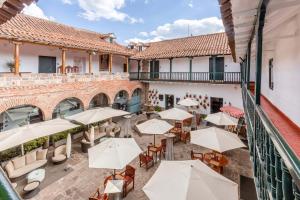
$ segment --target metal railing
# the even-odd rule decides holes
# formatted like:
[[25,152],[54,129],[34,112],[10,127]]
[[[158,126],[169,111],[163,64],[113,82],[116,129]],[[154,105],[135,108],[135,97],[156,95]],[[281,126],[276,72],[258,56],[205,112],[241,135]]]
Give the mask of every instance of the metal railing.
[[288,200],[300,200],[300,195],[299,189],[300,187],[300,162],[299,160],[293,151],[283,138],[279,132],[268,117],[264,112],[259,105],[255,105],[254,97],[248,89],[244,85],[243,90],[243,99],[248,136],[249,148],[254,170],[255,182],[259,199],[275,199],[279,200],[283,199]]
[[152,81],[176,81],[191,82],[218,83],[225,83],[236,84],[241,82],[241,73],[239,72],[131,72],[130,75],[130,80]]

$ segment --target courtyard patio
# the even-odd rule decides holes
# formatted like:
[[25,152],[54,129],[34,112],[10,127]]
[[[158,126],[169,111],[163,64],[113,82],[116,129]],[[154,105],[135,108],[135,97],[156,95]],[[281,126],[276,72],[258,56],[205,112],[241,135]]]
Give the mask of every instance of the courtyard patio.
[[[41,184],[39,193],[31,199],[42,199],[53,200],[82,199],[86,199],[96,192],[98,187],[102,193],[104,190],[104,181],[106,177],[111,175],[112,170],[100,169],[92,169],[88,167],[88,153],[82,153],[79,142],[73,142],[71,158],[59,165],[53,165],[50,161],[45,168],[46,172],[45,180]],[[237,149],[225,153],[229,160],[229,164],[224,168],[223,175],[232,180],[240,185],[240,176],[248,177],[252,177],[251,163],[249,157],[249,152],[245,149]],[[142,189],[154,173],[159,165],[159,162],[154,165],[155,166],[146,171],[147,169],[139,167],[139,158],[137,157],[129,164],[136,168],[135,179],[135,185],[134,190],[130,192],[125,199],[140,200],[148,199]],[[189,143],[177,142],[174,146],[174,153],[175,160],[191,160],[191,150],[198,152],[209,152],[210,150]],[[143,151],[147,151],[147,145],[153,141],[153,137],[145,135],[140,136],[135,131],[131,130],[130,133]],[[17,190],[22,197],[23,194],[23,189],[26,182],[25,178],[18,182]],[[131,117],[131,125],[133,126],[136,121],[146,119],[145,114]],[[121,118],[113,120],[116,121],[122,126],[125,121]],[[163,135],[157,135],[157,143],[159,143],[160,139],[165,138]],[[206,127],[201,124],[201,128]],[[50,156],[51,151],[47,154]]]

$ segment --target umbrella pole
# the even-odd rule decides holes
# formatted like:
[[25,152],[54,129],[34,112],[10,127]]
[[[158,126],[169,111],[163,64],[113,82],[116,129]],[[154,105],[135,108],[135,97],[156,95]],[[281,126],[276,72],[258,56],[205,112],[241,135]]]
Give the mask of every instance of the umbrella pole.
[[117,170],[113,169],[113,180],[115,180],[116,171]]
[[155,147],[155,133],[154,136],[154,144],[153,144]]

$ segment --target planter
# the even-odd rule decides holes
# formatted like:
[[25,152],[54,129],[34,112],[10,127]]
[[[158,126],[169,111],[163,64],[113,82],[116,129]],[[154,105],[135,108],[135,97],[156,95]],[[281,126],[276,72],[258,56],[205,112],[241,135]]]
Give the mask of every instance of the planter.
[[55,144],[53,144],[55,148],[62,145],[66,144],[67,140],[68,139],[61,139],[63,140],[59,140],[55,142],[53,143]]
[[80,133],[76,133],[71,135],[72,139],[72,140],[76,140],[76,139],[84,137],[83,136],[83,132],[78,132]]

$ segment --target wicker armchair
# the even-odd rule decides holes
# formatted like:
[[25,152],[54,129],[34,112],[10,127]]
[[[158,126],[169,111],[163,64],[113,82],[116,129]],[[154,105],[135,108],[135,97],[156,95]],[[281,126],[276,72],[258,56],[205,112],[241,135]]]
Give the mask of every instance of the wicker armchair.
[[97,190],[90,198],[89,196],[89,200],[108,200],[108,195],[106,194],[101,194],[100,190],[98,188]]

